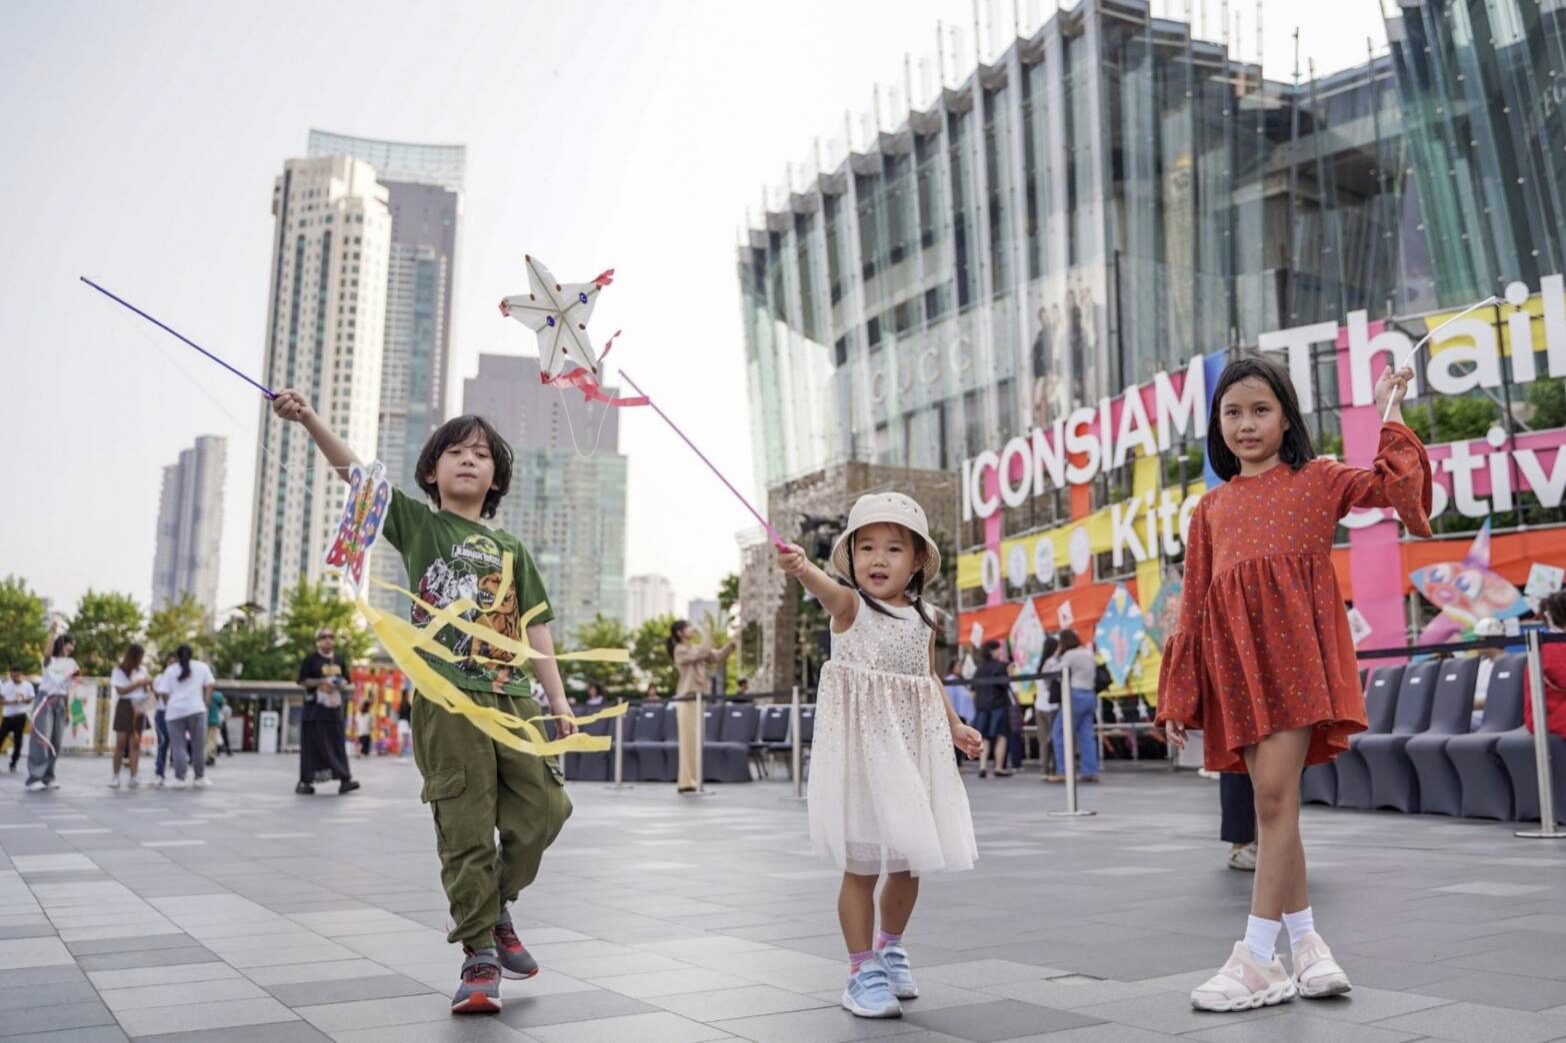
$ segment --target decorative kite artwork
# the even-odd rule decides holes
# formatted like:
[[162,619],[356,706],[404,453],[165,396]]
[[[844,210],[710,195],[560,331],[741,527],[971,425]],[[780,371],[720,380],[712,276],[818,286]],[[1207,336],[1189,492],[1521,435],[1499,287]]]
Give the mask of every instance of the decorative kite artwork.
[[540,360],[546,384],[560,377],[573,363],[596,379],[600,371],[599,359],[586,330],[599,292],[612,283],[613,269],[606,270],[590,282],[561,284],[543,264],[530,256],[525,256],[530,292],[505,297],[499,302],[502,315],[516,319],[538,335]]
[[350,468],[349,491],[335,537],[325,556],[325,564],[330,568],[340,571],[356,593],[364,589],[365,562],[369,551],[378,538],[390,503],[391,489],[384,465],[379,461],[373,461],[368,467],[356,462]]
[[1095,628],[1094,641],[1096,649],[1104,655],[1106,666],[1115,685],[1120,687],[1124,686],[1141,651],[1147,632],[1146,621],[1142,610],[1123,583],[1117,586]]
[[1461,637],[1470,637],[1478,621],[1484,618],[1494,618],[1501,621],[1521,616],[1529,610],[1526,599],[1514,585],[1490,569],[1490,523],[1487,518],[1462,561],[1437,563],[1410,573],[1410,582],[1440,612],[1420,634],[1420,644],[1440,643]]
[[[1010,631],[1010,646],[1012,659],[1020,674],[1033,674],[1038,672],[1042,664],[1047,635],[1039,616],[1033,598],[1028,598]],[[1034,699],[1038,683],[1034,680],[1018,681],[1015,688],[1020,700],[1026,705]]]
[[1166,570],[1159,590],[1147,612],[1146,621],[1146,631],[1155,648],[1161,649],[1169,633],[1176,629],[1181,611],[1181,601],[1183,593],[1183,577]]

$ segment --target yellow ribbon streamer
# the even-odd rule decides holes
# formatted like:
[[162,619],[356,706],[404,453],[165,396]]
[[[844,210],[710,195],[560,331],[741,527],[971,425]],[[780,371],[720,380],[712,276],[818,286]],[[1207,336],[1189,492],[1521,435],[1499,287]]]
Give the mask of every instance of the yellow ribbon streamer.
[[[563,719],[572,715],[541,715],[526,719],[494,707],[483,706],[431,667],[420,651],[452,664],[476,661],[510,666],[517,658],[581,661],[626,662],[630,656],[627,649],[593,649],[555,655],[540,652],[524,639],[512,639],[461,616],[479,607],[470,597],[443,607],[432,606],[411,592],[371,578],[373,585],[407,596],[432,616],[429,624],[421,628],[375,609],[360,596],[356,604],[394,663],[414,682],[416,693],[447,712],[463,716],[496,742],[530,755],[548,756],[569,752],[602,752],[611,749],[611,738],[577,733],[549,740],[535,722]],[[447,625],[496,649],[510,653],[513,658],[503,660],[485,656],[459,656],[436,639]],[[588,716],[572,718],[578,726],[624,715],[629,705],[623,702]],[[508,552],[502,557],[502,584],[490,603],[499,605],[510,589],[513,556]],[[524,613],[519,623],[522,632],[547,606],[543,602]]]

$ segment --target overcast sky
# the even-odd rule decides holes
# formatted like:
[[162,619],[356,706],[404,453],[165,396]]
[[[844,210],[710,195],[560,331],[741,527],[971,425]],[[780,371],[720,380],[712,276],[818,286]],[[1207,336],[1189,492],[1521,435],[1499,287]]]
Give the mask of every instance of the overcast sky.
[[[67,612],[88,586],[149,598],[161,469],[203,433],[229,439],[219,605],[245,601],[258,398],[242,383],[80,285],[78,275],[93,277],[239,366],[260,374],[272,233],[271,185],[286,158],[303,155],[310,127],[394,140],[466,144],[469,158],[453,329],[459,389],[481,352],[534,353],[533,335],[497,315],[494,301],[525,286],[521,255],[531,252],[571,280],[618,269],[594,316],[597,331],[626,330],[614,355],[744,491],[754,491],[734,250],[746,214],[816,140],[842,134],[845,110],[868,111],[875,84],[902,86],[903,56],[933,54],[939,19],[965,31],[964,73],[972,67],[972,0],[841,0],[530,3],[74,2],[11,0],[0,45],[0,132],[6,248],[0,255],[0,356],[6,508],[0,516],[0,574],[18,573]],[[709,595],[738,562],[735,538],[749,517],[648,410],[630,410],[621,430],[630,473],[627,572],[667,574],[679,601]],[[1366,36],[1385,46],[1376,0],[1266,1],[1263,18],[1267,75],[1288,77],[1294,24],[1321,74],[1364,61]],[[1219,34],[1220,0],[1180,0],[1154,9]],[[1255,57],[1256,6],[1234,0],[1244,57]],[[981,0],[986,19],[1009,37],[1014,4]],[[1055,4],[1016,0],[1024,22]]]

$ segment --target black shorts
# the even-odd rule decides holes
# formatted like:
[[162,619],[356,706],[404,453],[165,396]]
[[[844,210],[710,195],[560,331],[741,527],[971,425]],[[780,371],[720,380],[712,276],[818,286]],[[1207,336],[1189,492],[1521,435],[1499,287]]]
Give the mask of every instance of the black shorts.
[[974,726],[986,740],[992,740],[1009,733],[1009,710],[1006,706],[998,708],[976,711]]

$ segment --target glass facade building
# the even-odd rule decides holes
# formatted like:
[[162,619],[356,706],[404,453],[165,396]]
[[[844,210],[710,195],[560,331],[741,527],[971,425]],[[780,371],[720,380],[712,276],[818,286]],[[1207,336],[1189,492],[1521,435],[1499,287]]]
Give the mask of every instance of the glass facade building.
[[[969,475],[974,458],[1101,402],[1106,427],[1119,421],[1121,392],[1233,352],[1283,347],[1279,332],[1332,323],[1294,371],[1314,384],[1313,432],[1324,450],[1354,455],[1343,430],[1352,395],[1340,382],[1348,339],[1404,329],[1422,333],[1423,316],[1509,290],[1534,318],[1531,336],[1542,353],[1553,306],[1550,277],[1566,270],[1565,0],[1404,1],[1386,8],[1390,52],[1343,71],[1282,84],[1136,0],[1085,0],[856,144],[841,163],[798,180],[748,229],[738,255],[757,484],[764,489],[851,460]],[[1006,583],[999,564],[1006,541],[1076,523],[1142,491],[1134,454],[1078,486],[1037,492],[985,519],[966,515],[959,550],[996,553],[995,583],[980,583],[979,564],[959,566],[962,610],[1138,577],[1095,539],[1089,569],[1060,568],[1050,582]],[[1202,483],[1202,447],[1189,433],[1161,449],[1154,485]],[[1489,403],[1505,439],[1529,430],[1530,401],[1519,386],[1516,402],[1485,386],[1468,396]],[[1437,441],[1451,419],[1432,407],[1423,433]],[[1536,516],[1512,524],[1559,520],[1536,502]]]

